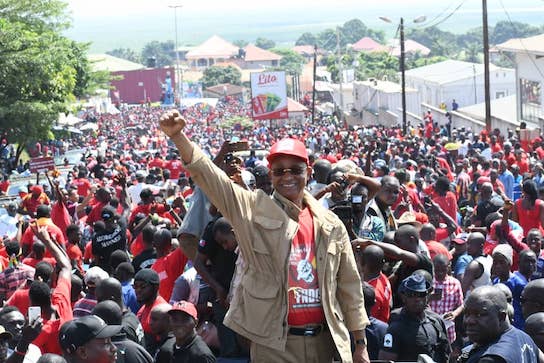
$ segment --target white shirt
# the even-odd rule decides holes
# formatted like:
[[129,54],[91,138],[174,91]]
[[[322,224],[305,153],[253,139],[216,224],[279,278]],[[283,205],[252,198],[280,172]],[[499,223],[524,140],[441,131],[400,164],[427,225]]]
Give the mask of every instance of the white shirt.
[[6,236],[11,239],[15,237],[16,237],[18,229],[17,226],[17,222],[18,222],[17,218],[11,216],[7,214],[3,214],[5,215],[0,216],[0,237],[2,237]]

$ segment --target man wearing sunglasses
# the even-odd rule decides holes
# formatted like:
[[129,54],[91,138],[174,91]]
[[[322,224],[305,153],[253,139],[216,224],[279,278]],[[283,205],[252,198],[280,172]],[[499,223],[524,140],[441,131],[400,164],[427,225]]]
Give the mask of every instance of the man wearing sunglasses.
[[[304,189],[311,173],[306,149],[303,143],[294,139],[282,139],[272,146],[268,158],[271,179],[274,190],[272,198],[263,191],[248,191],[231,182],[224,172],[217,168],[183,132],[185,121],[176,110],[162,116],[160,120],[161,129],[175,144],[187,169],[196,183],[233,227],[242,255],[247,266],[232,300],[224,324],[251,341],[251,362],[332,362],[336,350],[343,362],[369,362],[364,331],[368,321],[365,309],[361,283],[347,232],[339,218],[326,209]],[[352,356],[349,331],[354,339],[356,348]]]
[[418,361],[418,354],[426,354],[434,361],[438,363],[446,363],[451,351],[444,322],[439,316],[427,308],[428,299],[431,287],[423,275],[416,272],[403,280],[399,288],[403,302],[403,306],[397,319],[392,319],[383,341],[382,348],[379,355],[379,359],[393,361]]

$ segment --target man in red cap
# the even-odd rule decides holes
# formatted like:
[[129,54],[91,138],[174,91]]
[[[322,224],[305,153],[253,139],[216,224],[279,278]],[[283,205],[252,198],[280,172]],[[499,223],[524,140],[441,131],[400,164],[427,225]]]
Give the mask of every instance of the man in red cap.
[[[294,139],[282,139],[272,146],[268,158],[274,191],[272,198],[262,191],[249,191],[234,184],[184,133],[185,121],[176,110],[162,116],[160,122],[161,129],[175,144],[187,169],[196,183],[233,227],[246,265],[241,284],[235,292],[223,324],[251,341],[251,362],[281,361],[286,362],[331,362],[337,350],[342,361],[369,362],[364,329],[368,324],[361,283],[347,231],[336,215],[323,207],[305,189],[311,170],[306,149],[303,143]],[[350,344],[350,331],[355,341],[355,351],[352,356]]]
[[38,185],[30,187],[30,193],[23,198],[21,206],[23,213],[28,214],[32,217],[34,217],[36,210],[38,206],[43,204],[48,205],[50,204],[50,200],[44,192],[43,187]]

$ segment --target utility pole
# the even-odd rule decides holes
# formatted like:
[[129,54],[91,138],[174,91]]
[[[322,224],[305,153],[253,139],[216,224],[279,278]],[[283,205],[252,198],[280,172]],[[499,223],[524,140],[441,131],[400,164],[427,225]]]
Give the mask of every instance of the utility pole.
[[488,29],[487,6],[487,0],[482,0],[483,16],[483,34],[484,56],[484,78],[485,100],[485,118],[486,128],[489,133],[491,130],[491,120],[490,87],[489,62],[489,38]]
[[405,45],[404,24],[404,20],[401,16],[400,21],[400,59],[401,81],[401,91],[402,113],[402,125],[403,135],[406,135],[407,129],[407,123],[406,100],[406,95],[405,72]]
[[182,5],[169,5],[169,9],[170,8],[174,9],[175,31],[175,47],[176,63],[175,74],[176,72],[177,91],[179,99],[180,100],[182,99],[183,95],[183,88],[182,84],[183,82],[180,70],[180,63],[178,45],[178,36],[177,13],[177,9],[182,7]]
[[476,104],[478,103],[477,98],[477,85],[476,72],[476,68],[474,64],[473,65],[473,79],[474,97],[474,104]]
[[312,123],[315,124],[315,112],[316,92],[316,83],[317,63],[317,44],[315,44],[314,47],[313,69],[313,79],[312,100]]
[[340,49],[340,34],[339,27],[337,27],[337,53],[338,61],[339,81],[340,103],[340,120],[338,121],[343,121],[344,117],[343,116],[344,112],[343,87],[343,76],[342,59]]

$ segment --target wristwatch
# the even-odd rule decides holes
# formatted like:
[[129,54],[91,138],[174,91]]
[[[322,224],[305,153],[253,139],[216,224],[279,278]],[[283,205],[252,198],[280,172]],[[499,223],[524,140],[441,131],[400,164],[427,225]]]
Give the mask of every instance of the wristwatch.
[[365,345],[366,347],[366,340],[364,339],[357,339],[356,341],[355,339],[355,344],[358,345]]

